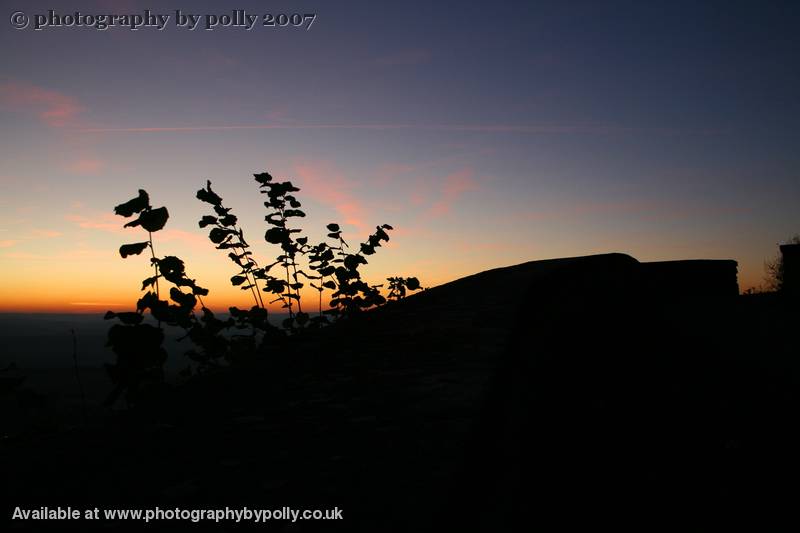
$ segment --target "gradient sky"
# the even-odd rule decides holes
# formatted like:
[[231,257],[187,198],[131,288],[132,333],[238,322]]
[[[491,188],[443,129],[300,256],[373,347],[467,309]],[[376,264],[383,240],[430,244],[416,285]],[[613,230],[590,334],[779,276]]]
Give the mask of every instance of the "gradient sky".
[[[302,223],[312,241],[321,239],[325,223],[339,221],[352,241],[362,240],[378,223],[396,227],[390,246],[379,251],[364,272],[375,283],[390,275],[417,275],[428,287],[478,271],[537,259],[619,251],[643,260],[730,258],[739,261],[742,289],[761,283],[764,260],[776,255],[777,243],[800,231],[799,41],[800,5],[796,2],[500,2],[434,1],[150,2],[122,1],[0,2],[0,192],[0,310],[95,312],[132,307],[148,269],[145,257],[119,258],[119,244],[142,240],[140,230],[124,230],[112,207],[146,188],[155,206],[167,205],[172,216],[165,230],[155,235],[157,253],[182,256],[192,277],[212,291],[205,303],[215,309],[248,304],[247,295],[227,283],[235,268],[196,225],[207,208],[193,197],[208,178],[238,216],[262,263],[279,252],[263,241],[265,211],[251,175],[264,170],[297,184],[307,217]],[[163,31],[77,28],[13,29],[8,18],[18,9],[33,17],[55,6],[59,13],[140,14],[147,8],[173,17]],[[252,13],[318,13],[310,31],[287,28],[188,30],[174,27],[174,9],[197,14],[224,14],[237,7]]]

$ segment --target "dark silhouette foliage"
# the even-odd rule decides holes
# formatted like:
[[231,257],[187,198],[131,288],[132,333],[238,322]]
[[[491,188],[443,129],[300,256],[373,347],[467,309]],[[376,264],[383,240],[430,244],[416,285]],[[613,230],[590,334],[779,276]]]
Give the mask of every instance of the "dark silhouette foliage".
[[[230,207],[226,207],[221,196],[213,190],[210,179],[196,194],[197,199],[211,206],[213,212],[202,217],[197,224],[208,231],[208,237],[217,249],[225,251],[238,270],[230,279],[231,284],[251,293],[254,305],[249,309],[229,308],[229,317],[221,320],[201,300],[209,293],[188,276],[184,261],[174,256],[157,257],[152,236],[164,227],[169,218],[167,207],[152,208],[147,191],[139,190],[138,196],[115,207],[115,213],[126,218],[138,217],[125,224],[125,228],[141,228],[147,232],[147,240],[122,245],[119,250],[121,258],[140,255],[149,249],[153,273],[142,281],[142,295],[133,311],[107,313],[105,319],[118,321],[109,331],[107,343],[117,356],[116,362],[106,366],[115,387],[106,403],[114,403],[124,392],[129,403],[136,403],[143,388],[164,384],[163,365],[166,359],[164,326],[181,328],[194,346],[185,352],[201,372],[225,362],[232,363],[269,352],[270,348],[306,331],[320,328],[405,297],[407,292],[421,289],[418,278],[390,277],[388,296],[381,295],[381,285],[368,284],[359,270],[382,244],[389,241],[390,224],[382,224],[354,251],[344,239],[341,228],[336,222],[326,225],[327,241],[312,245],[293,221],[306,216],[295,193],[301,190],[289,181],[277,181],[267,172],[253,174],[260,191],[267,199],[262,203],[268,210],[265,220],[269,227],[263,235],[267,245],[278,246],[277,256],[262,267],[254,256],[254,252]],[[313,317],[303,309],[301,291],[307,284],[318,293],[317,311]],[[279,328],[270,323],[267,305],[277,303],[289,313]],[[162,299],[162,282],[169,282],[168,299]],[[327,308],[322,304],[325,293],[331,295]],[[181,376],[192,375],[190,366]],[[156,324],[145,321],[148,313]],[[262,292],[270,295],[265,301]]]
[[[115,387],[105,403],[112,405],[123,392],[129,403],[136,403],[142,387],[155,386],[163,382],[163,365],[167,357],[164,347],[164,325],[181,327],[195,344],[196,349],[186,353],[201,365],[212,364],[227,353],[227,340],[218,334],[222,329],[213,319],[213,315],[202,303],[202,296],[208,295],[208,290],[198,285],[195,280],[188,277],[184,262],[176,256],[156,257],[152,234],[164,228],[169,217],[166,207],[152,208],[146,191],[140,189],[137,197],[115,207],[115,213],[128,218],[138,214],[138,218],[125,224],[126,228],[142,227],[146,232],[149,240],[120,246],[119,252],[122,258],[140,254],[149,248],[151,253],[150,262],[154,274],[142,280],[142,290],[147,292],[138,300],[134,311],[106,313],[105,320],[118,320],[109,330],[107,344],[117,356],[116,363],[105,365]],[[171,283],[168,300],[161,298],[161,280]],[[199,320],[193,311],[199,302],[203,310],[203,315]],[[157,324],[145,323],[145,315],[148,311]]]

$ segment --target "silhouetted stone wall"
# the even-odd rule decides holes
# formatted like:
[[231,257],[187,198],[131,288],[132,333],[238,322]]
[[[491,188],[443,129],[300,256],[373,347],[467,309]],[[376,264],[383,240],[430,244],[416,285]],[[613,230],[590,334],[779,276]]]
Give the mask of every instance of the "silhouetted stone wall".
[[739,293],[738,280],[738,266],[736,261],[730,260],[682,260],[672,261],[641,263],[641,270],[643,274],[643,285],[649,296],[670,300],[690,300],[711,301],[736,297]]
[[789,294],[795,295],[800,295],[800,244],[789,244],[779,246],[782,254],[782,273],[783,277],[781,290]]

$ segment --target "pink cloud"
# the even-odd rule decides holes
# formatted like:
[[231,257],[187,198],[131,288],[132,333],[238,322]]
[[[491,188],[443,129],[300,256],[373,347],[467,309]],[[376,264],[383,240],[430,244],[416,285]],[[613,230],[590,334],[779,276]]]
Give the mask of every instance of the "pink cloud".
[[62,127],[72,124],[82,109],[75,99],[65,94],[24,82],[7,82],[0,85],[0,103],[4,107],[17,111],[34,113],[41,121],[52,127]]
[[89,217],[82,215],[66,215],[66,220],[73,222],[79,227],[85,229],[93,229],[117,233],[126,233],[124,228],[122,227],[124,223],[120,217],[109,213],[104,213],[94,217]]
[[67,170],[73,174],[82,175],[98,175],[105,167],[105,163],[101,160],[89,157],[83,157],[74,161],[68,165]]
[[314,163],[302,163],[295,166],[294,171],[298,178],[303,190],[316,199],[324,203],[332,205],[343,218],[341,222],[351,225],[363,230],[369,227],[365,224],[366,210],[362,204],[350,191],[353,184],[341,175]]
[[430,210],[430,214],[437,216],[441,216],[449,213],[454,203],[465,193],[478,189],[478,184],[473,177],[474,172],[470,167],[445,176],[439,200],[434,203]]
[[58,237],[62,235],[62,233],[58,231],[52,230],[35,229],[31,231],[32,238],[54,238]]
[[[138,232],[134,229],[123,228],[124,223],[129,220],[110,213],[101,213],[90,216],[72,214],[65,216],[66,220],[74,223],[79,227],[83,229],[97,230],[130,236]],[[197,248],[209,249],[212,245],[203,231],[191,232],[174,228],[164,228],[153,238],[158,252],[159,243],[168,243],[181,242]],[[143,237],[139,240],[145,240],[147,236],[139,230],[139,234]]]
[[7,248],[11,247],[15,245],[20,241],[17,240],[0,240],[0,248]]
[[213,245],[209,240],[204,231],[197,232],[197,233],[185,231],[180,229],[164,229],[158,233],[154,240],[157,239],[156,247],[160,242],[181,242],[190,245],[195,248],[212,249]]
[[665,128],[637,128],[601,123],[553,123],[531,124],[427,124],[401,123],[378,123],[374,124],[356,123],[313,123],[309,124],[291,123],[267,123],[265,124],[231,124],[188,126],[118,127],[99,127],[83,128],[78,131],[85,133],[128,133],[173,132],[223,131],[236,130],[335,130],[339,129],[380,131],[403,130],[437,131],[446,132],[501,133],[538,134],[612,134],[646,132],[657,133],[689,133],[710,134],[723,132],[714,130],[681,130]]

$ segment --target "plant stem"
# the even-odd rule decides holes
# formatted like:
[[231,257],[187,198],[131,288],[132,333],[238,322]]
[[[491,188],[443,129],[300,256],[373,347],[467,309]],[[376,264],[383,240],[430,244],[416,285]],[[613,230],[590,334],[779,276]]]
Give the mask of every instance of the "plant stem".
[[159,274],[158,265],[155,259],[156,259],[152,237],[152,232],[148,232],[149,244],[151,251],[151,256],[153,260],[154,271],[156,275],[155,282],[157,296],[160,300],[159,284],[158,280]]
[[[263,309],[264,307],[263,300],[261,299],[260,290],[255,275],[252,275],[254,288],[251,286],[251,290],[254,296],[255,304]],[[248,265],[253,264],[257,267],[257,264],[244,254],[246,253],[245,243],[243,239],[243,230],[239,227],[233,228],[238,232],[239,238],[239,243],[243,258],[248,261]],[[248,284],[251,284],[248,275],[251,272],[246,270],[245,274]]]
[[[296,263],[293,257],[292,260],[292,266],[294,274],[294,279],[295,283],[298,283]],[[299,288],[295,290],[295,294],[298,296],[297,301],[298,308],[298,312],[302,312],[302,309],[300,297]]]
[[[291,288],[289,287],[290,281],[290,275],[288,261],[284,259],[284,265],[286,273],[286,279],[287,285],[286,290],[291,293]],[[287,301],[290,317],[293,318],[292,303],[291,298],[283,297]]]

